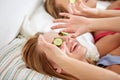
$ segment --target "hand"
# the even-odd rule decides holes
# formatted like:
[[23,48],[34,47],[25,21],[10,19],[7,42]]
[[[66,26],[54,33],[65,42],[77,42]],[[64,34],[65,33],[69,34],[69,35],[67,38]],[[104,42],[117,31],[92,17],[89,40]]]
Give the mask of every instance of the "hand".
[[56,22],[61,22],[66,24],[59,24],[52,27],[52,29],[55,29],[64,28],[62,31],[64,32],[73,33],[72,36],[72,37],[76,37],[86,32],[88,32],[93,31],[89,28],[93,25],[91,25],[91,20],[93,20],[85,17],[83,17],[74,15],[67,13],[60,13],[61,16],[67,17],[69,18],[63,19],[57,19],[53,21]]
[[67,48],[65,43],[64,41],[61,47],[61,49],[60,49],[56,46],[52,44],[47,42],[47,40],[46,42],[44,38],[41,34],[39,37],[38,45],[39,44],[41,49],[42,49],[49,59],[53,60],[54,62],[57,58],[58,60],[58,56],[59,57],[63,56],[61,57],[66,56],[64,57],[68,56],[64,53],[69,51],[67,50],[69,49],[65,49]]
[[99,13],[99,9],[93,8],[91,8],[85,5],[81,0],[77,0],[76,4],[70,3],[68,9],[69,9],[69,13],[82,16],[91,17],[97,17],[97,16]]

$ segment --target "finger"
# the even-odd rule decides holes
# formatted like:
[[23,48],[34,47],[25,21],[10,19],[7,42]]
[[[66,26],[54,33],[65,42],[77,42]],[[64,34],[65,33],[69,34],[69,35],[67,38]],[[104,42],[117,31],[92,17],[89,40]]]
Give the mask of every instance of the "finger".
[[80,8],[80,4],[83,2],[81,0],[77,0],[77,4]]
[[39,37],[39,41],[38,42],[40,46],[45,52],[49,52],[54,51],[55,48],[56,50],[59,49],[59,48],[52,44],[47,42],[41,34]]
[[60,22],[67,23],[68,21],[68,19],[56,19],[52,21],[55,23]]
[[69,3],[68,8],[68,12],[72,14],[74,13],[72,9],[72,4],[74,3]]
[[71,17],[71,14],[69,13],[61,13],[58,15],[63,16],[69,18]]
[[73,12],[73,14],[79,15],[78,14],[80,15],[80,11],[76,9],[75,5],[72,5],[71,8]]
[[76,38],[75,34],[74,36],[75,33],[71,33],[68,35],[72,38]]
[[44,38],[42,35],[39,35],[38,40],[38,44],[44,49],[50,47],[47,45],[50,45]]
[[87,7],[82,1],[80,5],[79,5],[83,11],[86,11],[88,7]]
[[67,48],[65,40],[61,46],[61,50],[65,53]]
[[62,32],[73,33],[74,32],[72,28],[68,27],[70,28],[66,28],[62,30],[60,31]]
[[79,33],[81,32],[79,30],[75,32],[72,36],[73,37],[77,37],[83,33]]
[[63,53],[69,55],[70,53],[68,48],[65,41],[63,44],[64,48],[63,46],[65,52]]
[[[43,36],[41,35],[39,35],[38,40],[38,44],[44,45],[42,44],[45,43],[46,43],[46,42]],[[43,42],[44,43],[42,43],[42,42]]]
[[77,0],[77,3],[81,3],[81,0]]
[[52,26],[51,29],[54,29],[65,28],[67,27],[66,24],[57,24],[59,25]]
[[76,38],[77,36],[75,34],[71,34],[71,38]]

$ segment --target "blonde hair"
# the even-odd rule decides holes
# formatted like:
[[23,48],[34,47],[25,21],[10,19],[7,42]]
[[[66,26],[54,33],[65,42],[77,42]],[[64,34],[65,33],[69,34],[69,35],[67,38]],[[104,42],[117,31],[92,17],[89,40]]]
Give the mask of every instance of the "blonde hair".
[[55,0],[46,0],[45,3],[44,7],[45,7],[46,10],[49,14],[55,18],[61,18],[61,16],[59,16],[59,13],[62,12],[68,12],[64,7],[60,5],[56,5],[56,4]]
[[38,51],[38,45],[37,47],[38,43],[38,38],[41,33],[37,33],[37,34],[28,40],[24,46],[22,50],[22,56],[23,60],[25,63],[27,67],[40,73],[49,75],[50,76],[54,76],[60,78],[62,78],[68,80],[79,80],[77,79],[71,75],[67,74],[63,74],[57,73],[51,64],[48,60],[44,52],[41,50],[39,49]]

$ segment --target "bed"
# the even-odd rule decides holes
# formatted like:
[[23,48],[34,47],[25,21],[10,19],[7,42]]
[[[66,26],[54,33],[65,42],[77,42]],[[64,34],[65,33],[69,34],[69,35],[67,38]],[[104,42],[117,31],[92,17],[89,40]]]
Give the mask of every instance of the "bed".
[[[6,0],[2,1],[2,0],[0,1],[0,5],[3,7],[0,7],[0,10],[2,10],[2,12],[0,15],[0,17],[3,17],[1,21],[0,26],[2,28],[0,31],[0,53],[0,80],[62,80],[60,79],[55,77],[51,77],[47,75],[45,75],[38,73],[37,72],[27,68],[24,63],[21,56],[21,50],[27,39],[39,31],[41,32],[45,32],[50,31],[50,26],[54,25],[56,25],[52,23],[53,17],[52,17],[45,11],[43,6],[44,2],[44,0],[11,0],[13,1]],[[90,33],[87,33],[77,38],[83,46],[87,47],[87,48],[89,52],[87,53],[92,53],[90,54],[88,54],[88,56],[90,55],[94,58],[92,59],[97,59],[99,56],[96,48],[93,43],[93,38]],[[108,1],[107,3],[99,2],[101,4],[98,4],[98,8],[105,8],[105,6],[109,5]],[[8,15],[7,13],[9,13],[9,17],[6,15]],[[2,9],[5,8],[6,8],[6,10]],[[97,53],[96,54],[92,54],[93,53]],[[7,9],[6,7],[7,5]],[[6,13],[4,13],[5,11]],[[24,6],[21,6],[22,5]],[[17,14],[14,14],[15,13]],[[42,21],[44,22],[41,22]],[[44,27],[45,26],[47,27]]]

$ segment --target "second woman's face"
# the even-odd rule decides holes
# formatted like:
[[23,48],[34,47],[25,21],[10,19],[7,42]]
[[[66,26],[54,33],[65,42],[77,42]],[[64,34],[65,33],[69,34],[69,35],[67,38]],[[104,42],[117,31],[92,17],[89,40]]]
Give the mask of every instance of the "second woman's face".
[[[56,4],[56,5],[60,5],[63,6],[67,11],[68,9],[68,5],[70,1],[71,0],[55,0]],[[95,8],[96,6],[96,2],[98,1],[94,0],[81,0],[85,5],[90,7]]]
[[[43,35],[46,41],[50,42],[48,43],[53,43],[54,38],[58,38],[58,37],[62,39],[66,44],[65,44],[67,48],[64,49],[65,53],[70,57],[80,60],[84,61],[86,58],[85,59],[86,53],[86,48],[81,45],[75,38],[72,38],[68,36],[60,36],[58,33],[54,32],[48,32],[50,33],[46,33]],[[63,46],[59,47],[60,48]],[[62,49],[63,49],[63,48],[62,47]]]

